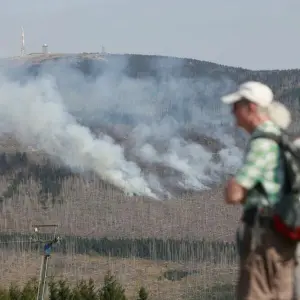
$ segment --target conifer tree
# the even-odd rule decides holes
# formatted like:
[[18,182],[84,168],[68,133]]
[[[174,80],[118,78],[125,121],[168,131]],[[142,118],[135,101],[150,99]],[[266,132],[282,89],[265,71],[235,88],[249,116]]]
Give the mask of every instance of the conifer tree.
[[103,287],[99,290],[99,299],[102,300],[127,300],[126,296],[125,295],[125,291],[123,288],[111,274],[109,271],[104,278],[104,283]]

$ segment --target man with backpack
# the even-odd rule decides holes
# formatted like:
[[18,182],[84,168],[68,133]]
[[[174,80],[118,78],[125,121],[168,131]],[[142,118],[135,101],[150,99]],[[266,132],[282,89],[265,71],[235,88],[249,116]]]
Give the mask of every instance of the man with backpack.
[[240,259],[240,267],[237,288],[237,300],[287,300],[292,299],[295,267],[295,250],[300,237],[300,153],[288,138],[283,129],[287,128],[291,121],[290,114],[286,107],[273,99],[273,92],[269,87],[259,82],[250,81],[240,85],[236,92],[222,97],[222,102],[232,106],[232,112],[235,118],[237,126],[242,128],[251,135],[246,151],[243,165],[227,183],[225,189],[225,201],[229,204],[243,204],[243,214],[240,227],[237,232],[237,243]]

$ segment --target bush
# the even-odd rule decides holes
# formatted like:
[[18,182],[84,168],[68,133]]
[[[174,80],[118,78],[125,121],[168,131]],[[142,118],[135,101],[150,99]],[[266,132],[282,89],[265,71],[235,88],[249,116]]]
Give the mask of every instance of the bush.
[[148,294],[145,288],[143,287],[141,287],[139,291],[139,295],[138,300],[147,300],[148,298]]

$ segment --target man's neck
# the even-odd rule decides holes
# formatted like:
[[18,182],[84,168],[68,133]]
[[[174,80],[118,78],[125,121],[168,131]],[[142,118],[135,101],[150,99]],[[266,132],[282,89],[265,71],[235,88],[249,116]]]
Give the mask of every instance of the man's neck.
[[266,117],[261,117],[263,118],[260,118],[256,120],[255,121],[254,123],[253,121],[253,125],[252,123],[250,127],[249,125],[249,134],[252,134],[254,131],[267,122],[271,122],[270,118]]

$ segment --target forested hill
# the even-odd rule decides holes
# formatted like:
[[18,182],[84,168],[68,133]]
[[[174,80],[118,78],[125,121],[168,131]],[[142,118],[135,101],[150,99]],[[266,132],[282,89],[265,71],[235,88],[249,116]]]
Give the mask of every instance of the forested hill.
[[[58,77],[58,83],[65,106],[62,112],[56,115],[63,116],[65,111],[75,114],[78,119],[88,119],[93,112],[99,118],[93,123],[101,133],[105,130],[124,148],[125,158],[137,164],[146,174],[150,173],[175,194],[180,188],[173,184],[180,180],[182,171],[190,182],[198,184],[202,179],[202,171],[204,180],[211,171],[216,171],[218,157],[204,168],[210,159],[207,151],[217,155],[223,148],[224,162],[235,161],[235,156],[229,153],[236,146],[228,143],[228,132],[215,137],[207,136],[206,129],[214,133],[214,128],[209,127],[210,121],[218,121],[219,115],[214,113],[214,108],[220,105],[218,96],[222,91],[223,82],[232,81],[235,85],[248,80],[262,81],[272,87],[278,99],[291,107],[295,118],[299,116],[300,70],[251,71],[198,60],[142,55],[107,55],[100,57],[88,54],[62,55],[30,58],[1,62],[8,78],[26,80],[31,77],[38,78],[43,66],[49,67]],[[7,101],[1,125],[7,132],[0,137],[0,198],[3,210],[0,214],[0,230],[27,231],[31,222],[58,222],[65,234],[128,237],[195,238],[232,239],[239,213],[237,209],[222,205],[222,181],[210,186],[210,190],[193,192],[189,189],[182,193],[180,198],[163,201],[151,201],[140,196],[128,197],[110,184],[104,183],[98,176],[93,164],[87,166],[87,170],[92,172],[87,177],[73,170],[69,165],[53,163],[49,156],[57,144],[51,140],[55,128],[45,126],[40,130],[31,124],[27,118],[23,118],[18,122],[13,123],[15,132],[9,132],[10,118],[26,115],[33,116],[33,122],[50,117],[51,109],[41,116],[33,115],[27,108],[33,98],[33,92],[40,92],[45,87],[50,89],[49,95],[57,95],[57,90],[50,85],[38,86],[39,82],[32,80],[29,93],[24,93],[24,85],[17,86],[11,93],[13,97],[9,99],[10,91],[6,90],[7,94],[3,101]],[[174,78],[190,78],[189,82],[177,80],[168,82],[168,86],[160,100],[165,111],[165,127],[156,127],[156,118],[151,119],[144,111],[149,108],[147,101],[156,97],[153,92],[162,80],[170,75]],[[135,154],[148,143],[155,146],[160,142],[157,151],[163,151],[159,158],[167,158],[161,164],[156,161],[152,164],[136,158]],[[180,127],[175,136],[171,131],[174,121],[194,118],[199,118],[191,121],[198,126],[187,134]],[[60,74],[59,65],[63,66],[66,62],[83,73],[85,78],[78,78],[71,72]],[[121,69],[126,88],[118,88],[119,79],[116,75],[111,82],[110,72]],[[44,143],[41,152],[38,145],[25,144],[24,135],[31,142],[37,135],[46,133],[39,142]],[[219,92],[213,93],[214,84],[211,85],[211,95],[207,95],[205,90],[206,78],[218,83]],[[115,123],[124,120],[124,108],[129,122],[122,128],[116,128]],[[132,131],[132,127],[147,119],[146,125],[139,131]],[[106,81],[98,82],[101,86],[96,86],[94,78],[99,77],[106,72]],[[67,155],[72,147],[61,153],[60,161],[69,161]],[[140,88],[141,81],[127,79],[151,79],[145,87]],[[124,102],[116,103],[114,97],[109,97],[112,91]],[[79,147],[87,140],[93,140],[89,137],[78,142],[74,148]],[[168,153],[176,153],[176,160],[170,161]],[[66,138],[59,146],[70,145],[70,139]],[[97,100],[108,98],[104,105],[98,104]],[[20,99],[19,105],[11,106],[12,101]],[[78,155],[91,149],[88,144]],[[166,128],[168,136],[160,136]],[[181,92],[176,90],[177,82],[181,87]],[[129,102],[134,97],[141,102]],[[192,157],[192,162],[188,166],[184,165]],[[81,135],[86,134],[88,130],[80,130]],[[194,144],[201,144],[206,149],[199,148]],[[181,162],[180,168],[176,169],[176,162]],[[179,138],[182,144],[178,143],[174,137]],[[104,90],[107,82],[110,89]],[[190,101],[194,101],[195,106],[189,105]],[[122,107],[116,113],[113,109]],[[201,109],[194,111],[198,104]],[[66,132],[59,131],[60,137]],[[168,115],[172,115],[173,119],[167,119]],[[59,102],[53,101],[53,107]],[[124,134],[128,134],[129,138],[124,138]],[[197,83],[204,81],[203,86]],[[205,154],[199,155],[200,150]],[[161,112],[159,105],[157,111]],[[89,108],[89,103],[94,106]]]
[[[165,57],[166,61],[170,60],[170,65],[177,61],[179,68],[178,73],[184,77],[193,77],[195,78],[204,76],[217,77],[225,76],[230,78],[237,83],[240,83],[249,80],[261,81],[269,85],[278,97],[284,95],[283,101],[287,100],[300,95],[300,69],[280,70],[261,70],[255,71],[242,68],[238,68],[194,59],[172,58]],[[163,58],[158,56],[136,55],[127,55],[129,63],[128,65],[129,72],[132,76],[137,77],[150,74],[155,75],[155,73],[151,69],[151,65],[154,60]]]
[[[127,74],[135,78],[147,76],[158,76],[162,68],[165,74],[174,74],[189,78],[195,78],[205,76],[214,77],[218,78],[224,76],[229,77],[237,83],[243,82],[247,80],[252,80],[261,81],[271,86],[277,96],[283,95],[283,101],[291,97],[299,96],[300,92],[300,69],[274,70],[252,70],[224,65],[211,62],[187,58],[180,58],[152,55],[124,54],[108,54],[100,57],[87,53],[82,54],[68,55],[53,55],[48,57],[43,55],[32,58],[31,57],[21,60],[31,71],[35,71],[44,63],[55,63],[66,60],[76,61],[76,65],[81,71],[87,75],[95,75],[100,71],[105,63],[105,60],[118,62],[126,59],[126,64]],[[19,60],[12,60],[18,64]]]

